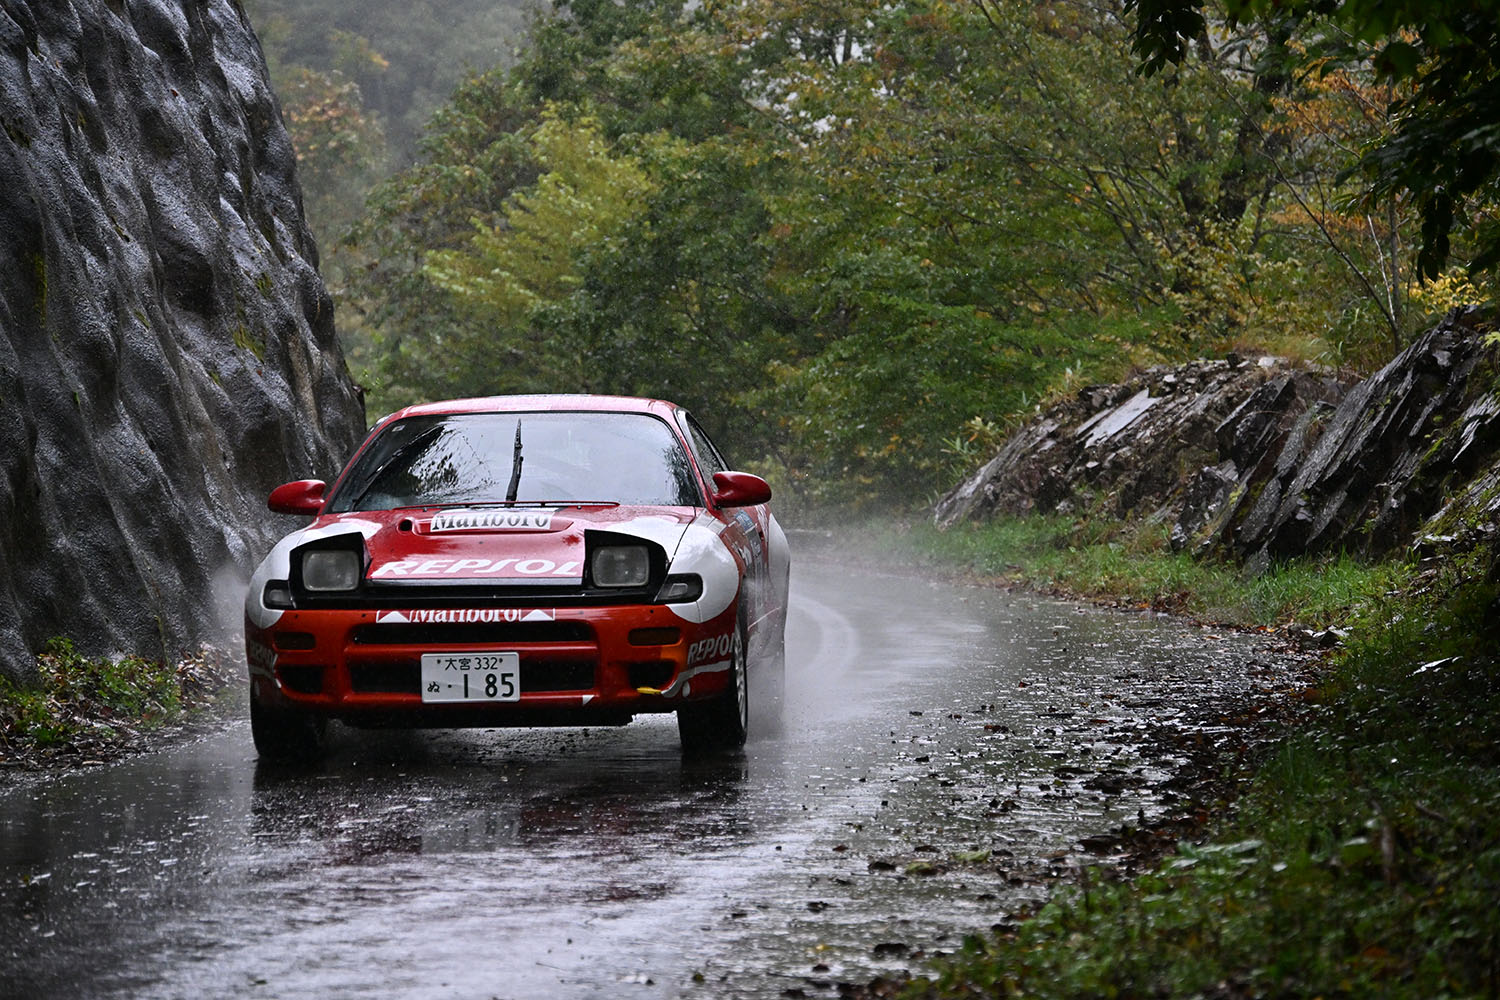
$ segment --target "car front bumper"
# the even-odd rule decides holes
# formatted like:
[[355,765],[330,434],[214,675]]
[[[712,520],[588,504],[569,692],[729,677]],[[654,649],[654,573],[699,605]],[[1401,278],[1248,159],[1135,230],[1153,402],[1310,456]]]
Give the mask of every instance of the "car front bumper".
[[[727,686],[730,642],[737,618],[734,606],[704,624],[685,621],[664,604],[561,608],[430,608],[399,610],[320,609],[284,611],[269,629],[246,621],[246,645],[252,694],[263,705],[299,708],[360,725],[487,726],[595,724],[627,721],[633,714],[673,711],[686,701],[713,697]],[[425,653],[514,652],[519,660],[519,701],[423,702],[421,687],[421,658]]]

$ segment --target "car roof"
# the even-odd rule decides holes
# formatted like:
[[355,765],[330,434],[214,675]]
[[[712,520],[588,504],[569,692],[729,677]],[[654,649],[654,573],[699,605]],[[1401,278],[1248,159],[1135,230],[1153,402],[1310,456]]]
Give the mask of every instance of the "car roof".
[[668,417],[681,409],[674,403],[656,399],[594,394],[528,394],[465,398],[418,404],[401,409],[380,422],[399,417],[469,413],[487,413],[561,411],[648,413]]

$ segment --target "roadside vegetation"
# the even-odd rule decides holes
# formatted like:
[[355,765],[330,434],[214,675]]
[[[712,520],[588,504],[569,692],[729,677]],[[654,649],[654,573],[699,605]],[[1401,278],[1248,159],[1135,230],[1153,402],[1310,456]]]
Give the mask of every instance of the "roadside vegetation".
[[150,736],[213,704],[235,675],[227,658],[209,649],[171,664],[137,657],[93,658],[82,656],[67,639],[54,638],[37,658],[37,679],[24,686],[0,676],[0,766],[33,766],[51,762],[109,758],[125,751],[140,749]]
[[1061,520],[1035,520],[888,535],[878,544],[913,561],[1080,595],[1157,606],[1244,625],[1344,625],[1351,631],[1343,648],[1330,655],[1315,689],[1294,709],[1287,735],[1253,775],[1233,807],[1148,874],[1123,882],[1104,872],[1082,880],[1001,933],[972,937],[928,979],[910,985],[908,997],[1371,996],[1406,997],[1493,996],[1500,979],[1500,774],[1500,584],[1495,553],[1484,547],[1418,568],[1394,563],[1364,565],[1345,559],[1283,565],[1251,580],[1232,567],[1193,563],[1144,538],[1131,542]]
[[1409,581],[1414,569],[1401,562],[1371,563],[1343,555],[1276,564],[1252,578],[1236,565],[1195,558],[1187,552],[1171,552],[1165,530],[1142,529],[1108,518],[1077,521],[1060,515],[961,523],[942,531],[925,522],[893,528],[886,522],[874,522],[867,531],[875,544],[894,552],[912,565],[961,571],[994,583],[1009,583],[1068,596],[1178,613],[1209,622],[1248,627],[1300,624],[1310,628],[1347,627]]
[[[373,414],[420,399],[514,391],[620,392],[669,397],[693,408],[732,456],[808,502],[884,510],[945,489],[985,445],[1051,395],[1146,364],[1236,351],[1277,353],[1364,371],[1378,367],[1452,305],[1490,297],[1497,162],[1489,74],[1495,20],[1462,3],[1375,9],[1361,3],[924,0],[918,3],[623,0],[555,0],[524,21],[513,4],[246,0],[273,65],[338,306],[340,330]],[[1474,122],[1450,132],[1444,99]]]

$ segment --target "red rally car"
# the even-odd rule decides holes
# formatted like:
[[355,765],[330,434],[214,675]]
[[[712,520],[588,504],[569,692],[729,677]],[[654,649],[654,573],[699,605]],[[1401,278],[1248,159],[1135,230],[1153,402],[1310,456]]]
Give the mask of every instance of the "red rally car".
[[786,537],[769,510],[770,488],[760,477],[733,470],[687,411],[663,401],[587,395],[551,395],[456,400],[409,407],[380,420],[330,489],[316,479],[288,483],[271,492],[270,509],[315,519],[277,544],[252,576],[245,607],[253,741],[263,758],[307,758],[321,751],[327,719],[365,726],[506,726],[622,724],[638,713],[676,711],[682,746],[689,752],[734,748],[744,742],[752,713],[773,717],[780,709],[790,560]]

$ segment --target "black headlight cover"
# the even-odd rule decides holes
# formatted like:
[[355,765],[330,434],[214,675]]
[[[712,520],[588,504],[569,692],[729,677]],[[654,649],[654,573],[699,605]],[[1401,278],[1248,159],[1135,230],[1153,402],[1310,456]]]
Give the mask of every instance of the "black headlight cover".
[[[667,574],[667,559],[665,551],[660,545],[636,536],[597,530],[586,530],[585,535],[584,586],[586,591],[600,591],[625,595],[639,595],[650,601],[658,591]],[[606,586],[594,578],[595,559],[599,552],[609,548],[627,548],[645,550],[648,570],[646,579],[640,585]]]
[[[361,590],[368,568],[368,560],[363,537],[360,533],[349,533],[311,541],[293,549],[289,554],[290,568],[288,581],[294,601],[307,597],[346,595]],[[346,590],[308,589],[303,574],[304,560],[308,554],[323,552],[351,552],[357,563],[358,569],[354,587]]]
[[685,573],[683,574],[672,574],[666,577],[655,599],[656,603],[670,604],[691,602],[701,598],[703,591],[702,578],[697,574]]

